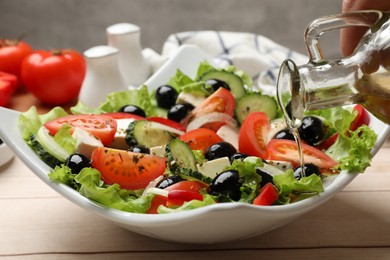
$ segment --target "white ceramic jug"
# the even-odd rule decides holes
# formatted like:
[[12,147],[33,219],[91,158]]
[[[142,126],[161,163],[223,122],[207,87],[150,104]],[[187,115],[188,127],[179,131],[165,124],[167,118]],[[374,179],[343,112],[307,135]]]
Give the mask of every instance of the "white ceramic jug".
[[140,42],[140,28],[134,24],[126,23],[119,23],[108,27],[106,30],[108,39],[108,45],[117,48],[119,52],[119,68],[126,85],[129,86],[133,86],[137,87],[146,81],[146,80],[150,75],[152,70],[150,64],[146,60],[142,54],[142,48]]
[[88,106],[94,108],[98,107],[101,103],[105,101],[108,94],[115,91],[124,91],[128,89],[119,71],[118,62],[118,51],[116,48],[109,46],[97,46],[91,48],[84,52],[84,56],[86,60],[87,68],[86,73],[79,96],[79,101]]

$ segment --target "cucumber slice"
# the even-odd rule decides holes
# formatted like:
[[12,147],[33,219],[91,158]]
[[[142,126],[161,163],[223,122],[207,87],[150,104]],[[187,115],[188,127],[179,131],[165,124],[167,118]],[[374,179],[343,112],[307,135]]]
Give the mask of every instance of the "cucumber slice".
[[240,77],[231,72],[223,71],[212,70],[212,71],[207,72],[200,77],[200,81],[205,81],[209,79],[217,79],[225,82],[229,85],[231,93],[233,94],[233,96],[237,99],[245,95],[246,91],[244,87],[244,83],[242,81]]
[[40,144],[35,135],[31,135],[30,138],[31,146],[37,154],[41,160],[45,162],[48,165],[53,168],[55,168],[55,166],[60,165],[62,162],[52,155]]
[[177,129],[172,129],[169,127],[159,123],[145,120],[137,120],[130,123],[126,131],[126,139],[125,137],[126,143],[130,146],[139,145],[143,145],[150,148],[150,147],[161,146],[165,145],[171,141],[175,137],[173,137],[172,133],[176,133]]
[[263,95],[260,93],[250,93],[245,95],[238,100],[236,105],[235,114],[236,118],[240,124],[244,121],[249,114],[253,112],[265,112],[271,121],[277,116],[277,105],[276,100],[272,97],[267,95]]
[[173,139],[166,147],[166,152],[168,156],[168,165],[174,173],[177,168],[177,167],[182,168],[191,169],[189,170],[197,171],[196,159],[191,149],[188,144],[179,139]]
[[64,149],[54,140],[53,136],[50,135],[48,130],[46,127],[42,126],[38,131],[36,136],[37,140],[42,146],[45,150],[60,161],[63,162],[68,158],[70,154]]

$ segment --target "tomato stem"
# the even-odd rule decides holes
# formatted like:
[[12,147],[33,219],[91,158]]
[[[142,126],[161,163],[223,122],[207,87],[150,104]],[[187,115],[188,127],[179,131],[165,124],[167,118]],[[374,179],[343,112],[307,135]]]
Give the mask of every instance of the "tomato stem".
[[62,55],[62,51],[59,49],[52,49],[51,51],[52,55],[58,56]]

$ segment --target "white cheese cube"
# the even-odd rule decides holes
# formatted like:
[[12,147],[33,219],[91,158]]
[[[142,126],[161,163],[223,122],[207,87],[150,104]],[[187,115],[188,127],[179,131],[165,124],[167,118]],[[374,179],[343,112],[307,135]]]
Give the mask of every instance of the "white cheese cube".
[[125,150],[129,148],[129,146],[126,142],[125,140],[126,136],[126,130],[131,122],[132,122],[136,119],[124,118],[126,119],[116,119],[117,125],[117,130],[115,134],[113,142],[109,145],[108,146],[112,148],[119,149],[123,149]]
[[156,147],[151,147],[150,150],[150,154],[152,155],[164,157],[165,155],[165,146],[154,146]]
[[205,99],[205,97],[201,95],[194,94],[186,92],[181,92],[178,96],[176,102],[177,104],[181,104],[188,103],[194,106],[195,107],[201,104]]
[[223,171],[225,167],[230,166],[230,161],[228,157],[223,157],[217,159],[205,162],[201,164],[197,164],[197,170],[204,175],[210,177],[210,178],[214,178],[215,176]]
[[75,151],[82,154],[86,155],[87,157],[91,157],[92,152],[95,148],[99,147],[103,147],[103,145],[101,141],[88,132],[84,130],[79,128],[75,128],[73,133],[72,135],[76,140],[76,147]]

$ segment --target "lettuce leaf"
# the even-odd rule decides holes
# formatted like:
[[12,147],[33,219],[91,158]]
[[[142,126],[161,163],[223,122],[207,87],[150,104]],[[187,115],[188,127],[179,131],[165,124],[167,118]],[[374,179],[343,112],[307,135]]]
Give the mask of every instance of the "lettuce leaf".
[[185,211],[202,207],[209,205],[215,204],[216,203],[212,196],[208,194],[204,194],[203,197],[203,201],[198,200],[194,200],[186,202],[181,206],[177,208],[170,208],[163,206],[165,205],[160,205],[157,210],[158,213],[160,214],[167,213],[171,213]]
[[80,194],[105,206],[128,212],[139,213],[145,213],[149,208],[151,204],[151,201],[154,196],[152,194],[145,196],[138,197],[134,192],[126,190],[120,189],[119,185],[115,184],[107,186],[103,186],[103,184],[100,178],[101,175],[100,172],[95,169],[91,168],[85,168],[75,177],[75,181],[80,185],[79,192]]
[[259,184],[261,181],[261,176],[256,173],[256,168],[264,165],[260,158],[254,157],[248,157],[243,160],[234,160],[231,166],[227,167],[228,168],[224,170],[230,169],[237,170],[239,174],[243,181],[243,183],[240,189],[241,191],[241,195],[240,202],[252,203],[253,199],[258,195],[259,189]]
[[372,129],[365,125],[363,125],[356,130],[349,132],[349,136],[345,134],[344,135],[340,135],[336,141],[325,153],[337,161],[339,161],[339,165],[338,167],[342,170],[347,170],[350,172],[364,172],[367,167],[370,166],[371,160],[372,158],[371,151],[375,144],[377,137],[376,133]]
[[64,165],[60,165],[62,166],[56,166],[53,171],[48,174],[49,177],[51,181],[64,184],[76,190],[79,190],[79,186],[74,180],[76,175],[72,173],[70,168]]
[[80,102],[70,109],[73,114],[99,114],[109,112],[116,112],[122,107],[129,104],[138,106],[144,110],[147,117],[156,116],[157,111],[156,104],[154,103],[146,85],[144,85],[139,88],[126,91],[113,92],[106,96],[106,101],[101,104],[98,108],[91,108],[85,105]]
[[275,185],[279,191],[279,203],[286,204],[290,203],[290,198],[301,194],[312,195],[317,194],[323,191],[323,185],[321,177],[317,175],[313,174],[307,177],[304,177],[298,180],[294,177],[294,173],[292,170],[288,170],[283,174],[273,176],[273,181]]
[[68,124],[64,124],[55,135],[54,138],[55,142],[59,144],[60,146],[70,154],[72,154],[75,152],[76,148],[76,140],[71,134],[72,127]]
[[176,74],[170,78],[170,79],[167,83],[167,85],[169,85],[176,89],[179,93],[180,92],[182,91],[182,87],[196,82],[190,78],[190,77],[185,74],[179,69],[177,69],[176,72]]
[[56,119],[60,117],[67,116],[68,114],[64,109],[60,107],[56,107],[49,111],[48,113],[40,115],[37,110],[35,106],[32,106],[29,110],[21,114],[18,119],[19,126],[21,126],[23,139],[29,142],[30,136],[37,133],[40,127],[49,121]]
[[325,138],[327,138],[337,132],[343,134],[347,133],[351,124],[357,115],[357,111],[356,111],[351,108],[335,107],[331,108],[306,112],[306,115],[314,115],[318,116],[322,118],[326,129]]

